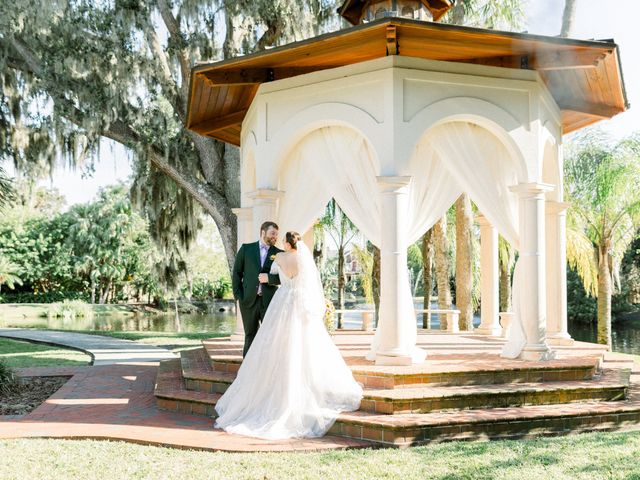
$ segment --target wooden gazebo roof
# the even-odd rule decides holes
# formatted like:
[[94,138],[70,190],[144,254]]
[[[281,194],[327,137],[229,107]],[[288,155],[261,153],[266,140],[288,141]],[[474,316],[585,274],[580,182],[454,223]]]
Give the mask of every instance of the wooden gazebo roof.
[[435,60],[537,70],[562,111],[563,132],[568,133],[624,111],[628,108],[617,45],[612,41],[586,41],[488,30],[397,18],[387,18],[261,52],[224,61],[197,65],[192,69],[188,104],[187,129],[236,145],[240,144],[241,124],[261,83],[366,61],[389,55],[399,55]]

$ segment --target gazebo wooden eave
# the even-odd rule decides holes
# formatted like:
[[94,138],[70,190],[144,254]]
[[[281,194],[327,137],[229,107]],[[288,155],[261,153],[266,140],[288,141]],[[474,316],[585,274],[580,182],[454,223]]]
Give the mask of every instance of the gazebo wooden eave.
[[397,18],[387,18],[260,52],[219,62],[196,65],[191,72],[186,127],[203,135],[236,145],[240,144],[241,124],[251,103],[262,83],[375,59],[388,55],[401,55],[426,59],[486,65],[499,67],[536,70],[561,109],[563,132],[568,133],[624,111],[629,107],[624,86],[618,46],[612,41],[588,41],[490,30]]

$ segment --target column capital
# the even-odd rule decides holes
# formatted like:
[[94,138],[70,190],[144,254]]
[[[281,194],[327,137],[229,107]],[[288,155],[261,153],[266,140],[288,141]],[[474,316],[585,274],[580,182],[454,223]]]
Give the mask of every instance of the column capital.
[[248,197],[254,200],[273,201],[280,199],[284,196],[285,192],[273,189],[262,188],[248,193],[247,194]]
[[545,204],[545,213],[548,215],[552,215],[565,213],[566,211],[571,205],[570,203],[548,200]]
[[251,219],[253,215],[253,209],[250,207],[243,207],[241,208],[233,208],[231,209],[232,211],[236,216],[238,220],[251,220]]
[[379,189],[383,193],[404,193],[404,191],[409,185],[412,179],[412,176],[378,176],[376,177]]
[[549,184],[533,182],[531,183],[520,183],[516,185],[509,187],[509,190],[519,196],[520,198],[535,197],[554,190],[556,186]]

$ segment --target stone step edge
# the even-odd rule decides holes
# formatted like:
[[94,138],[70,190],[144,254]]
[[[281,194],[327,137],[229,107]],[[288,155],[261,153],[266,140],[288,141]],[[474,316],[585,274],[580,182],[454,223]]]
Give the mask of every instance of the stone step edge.
[[217,401],[221,396],[220,394],[199,392],[197,391],[187,390],[184,384],[184,380],[178,374],[181,370],[179,359],[172,359],[160,362],[154,388],[154,396],[159,399],[174,401],[183,401],[192,402],[210,405],[215,405]]
[[337,420],[327,434],[350,439],[373,442],[381,446],[404,447],[424,445],[436,442],[455,441],[539,438],[538,437],[564,435],[600,431],[617,431],[638,430],[640,426],[640,410],[621,413],[585,414],[557,417],[547,417],[513,420],[488,420],[472,423],[429,425],[396,429],[378,425],[369,426],[359,425]]
[[[494,368],[487,368],[468,370],[438,371],[419,371],[398,373],[376,370],[376,367],[368,368],[360,366],[351,366],[353,374],[384,377],[413,376],[464,375],[473,374],[477,375],[501,373],[507,372],[511,373],[522,372],[549,372],[579,370],[593,370],[597,372],[601,370],[602,366],[602,360],[594,357],[588,361],[567,366],[555,363],[550,365],[543,362],[537,365],[521,366],[512,365],[510,366],[498,366]],[[385,369],[390,367],[381,367]]]
[[[351,368],[353,374],[371,377],[396,378],[422,376],[430,376],[435,377],[440,376],[449,376],[482,375],[500,373],[504,374],[508,373],[512,374],[522,372],[535,373],[539,372],[543,373],[547,372],[549,373],[569,371],[584,371],[593,370],[593,375],[600,371],[599,362],[594,362],[594,365],[581,365],[568,367],[560,366],[547,367],[543,365],[536,367],[520,367],[472,370],[431,372],[402,372],[398,373],[377,371],[373,370],[365,370],[355,366]],[[224,356],[214,356],[210,357],[210,364],[226,364],[237,365],[242,363],[242,357],[232,358]]]
[[[356,425],[369,428],[382,428],[397,431],[438,426],[452,426],[502,422],[510,422],[544,420],[590,416],[623,415],[631,413],[640,415],[640,402],[635,402],[631,405],[620,402],[598,401],[578,403],[561,404],[565,407],[574,407],[572,412],[558,410],[558,404],[529,406],[489,408],[484,409],[410,414],[398,414],[390,415],[366,412],[342,413],[336,421],[342,424]],[[600,412],[593,410],[604,403],[611,408],[605,412]],[[406,420],[402,426],[392,423],[400,419]],[[543,411],[536,414],[531,413],[533,409]],[[491,417],[481,414],[491,412]],[[470,416],[476,416],[476,418],[465,418]]]
[[[540,394],[547,393],[616,390],[628,388],[631,369],[611,369],[596,378],[589,380],[580,380],[556,382],[552,381],[546,382],[535,382],[485,385],[441,386],[434,387],[433,384],[421,384],[407,385],[403,388],[389,389],[364,389],[364,395],[366,399],[378,401],[388,401],[426,400],[437,398],[444,398],[451,399],[482,395]],[[412,396],[410,390],[438,390],[431,395],[425,396]],[[468,387],[468,391],[447,392],[448,389],[460,389]],[[391,396],[385,392],[393,392],[401,396]],[[499,390],[508,384],[509,390]],[[573,385],[577,382],[581,385]],[[585,381],[590,383],[585,385]]]
[[203,364],[207,366],[201,368],[197,367],[187,366],[190,360],[201,355],[206,356],[206,352],[204,348],[181,351],[180,355],[182,376],[185,380],[200,381],[229,385],[235,380],[235,374],[214,370],[209,362],[203,362]]

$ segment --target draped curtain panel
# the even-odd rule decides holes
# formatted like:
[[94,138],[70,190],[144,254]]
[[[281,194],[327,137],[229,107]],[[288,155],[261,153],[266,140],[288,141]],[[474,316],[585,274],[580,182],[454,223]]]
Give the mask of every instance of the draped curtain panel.
[[[413,177],[409,188],[409,207],[405,232],[400,232],[400,237],[406,240],[405,248],[416,241],[440,218],[462,193],[466,192],[503,236],[516,247],[519,243],[518,226],[518,199],[508,188],[518,183],[516,165],[504,146],[492,133],[481,127],[465,122],[451,122],[434,128],[424,135],[414,150],[409,163],[409,172],[401,172]],[[306,232],[321,214],[332,197],[357,227],[373,244],[380,246],[383,223],[377,179],[380,169],[376,152],[359,132],[343,126],[329,126],[314,131],[301,140],[282,163],[279,189],[286,193],[279,203],[278,220],[282,229]],[[406,345],[406,352],[415,352],[416,334],[416,320],[407,271],[400,274],[402,304],[407,318],[389,320],[400,322],[400,337]],[[523,335],[519,319],[519,307],[514,301],[514,325],[510,331]],[[376,331],[372,347],[372,356],[384,331],[384,321]],[[521,286],[514,283],[514,290]]]

